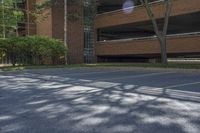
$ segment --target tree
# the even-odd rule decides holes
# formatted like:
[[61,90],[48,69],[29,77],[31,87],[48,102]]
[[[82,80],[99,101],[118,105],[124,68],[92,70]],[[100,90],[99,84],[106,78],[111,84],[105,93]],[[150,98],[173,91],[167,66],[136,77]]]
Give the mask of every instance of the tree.
[[170,0],[164,0],[165,12],[164,17],[164,21],[163,28],[164,29],[160,30],[154,14],[152,10],[150,1],[148,0],[140,0],[141,4],[144,6],[146,10],[148,15],[152,22],[154,30],[160,44],[161,56],[161,60],[163,64],[167,64],[168,63],[167,58],[167,49],[166,47],[167,43],[166,38],[167,40],[167,34],[169,19],[171,13],[172,7],[172,1]]
[[[7,36],[18,36],[18,24],[20,23],[24,23],[24,12],[20,9],[18,7],[18,3],[22,2],[22,0],[0,0],[0,18],[0,32],[1,30],[0,36],[4,38]],[[21,27],[24,28],[26,27]],[[13,34],[14,33],[16,34]]]

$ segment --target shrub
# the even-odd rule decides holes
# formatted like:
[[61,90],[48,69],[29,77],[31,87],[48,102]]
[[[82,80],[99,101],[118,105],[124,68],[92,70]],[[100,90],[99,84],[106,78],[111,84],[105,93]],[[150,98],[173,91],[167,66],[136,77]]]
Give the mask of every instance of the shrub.
[[67,49],[64,45],[62,41],[56,39],[52,39],[47,37],[41,36],[30,36],[26,37],[17,37],[6,39],[1,39],[0,42],[0,49],[4,49],[6,52],[7,56],[9,56],[14,67],[15,64],[24,65],[33,65],[52,64],[60,64],[64,63],[64,58],[67,51]]

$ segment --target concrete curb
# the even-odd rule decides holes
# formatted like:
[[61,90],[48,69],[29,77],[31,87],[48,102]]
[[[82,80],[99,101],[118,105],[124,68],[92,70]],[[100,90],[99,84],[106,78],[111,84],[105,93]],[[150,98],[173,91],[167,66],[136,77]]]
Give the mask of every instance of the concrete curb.
[[[106,67],[105,66],[101,67],[83,67],[79,68],[81,67],[75,68],[48,68],[49,69],[80,69],[82,68],[87,69],[85,68],[89,69],[104,70],[118,70],[125,71],[123,70],[128,71],[136,71],[134,70],[141,71],[153,71],[166,72],[170,72],[185,73],[195,73],[200,74],[200,69],[190,69],[174,68],[163,68],[147,67],[134,67],[128,66],[125,67],[121,66],[123,67],[118,66],[114,67],[110,66]],[[41,70],[46,68],[42,68],[40,69],[26,69],[22,70],[8,71],[4,71],[0,69],[0,73],[8,73],[12,72],[10,73],[19,72],[24,72],[31,70]]]
[[132,71],[134,70],[143,71],[160,71],[171,72],[190,73],[199,73],[200,75],[200,69],[190,69],[174,68],[161,68],[145,67],[99,67],[95,69],[112,69],[123,70],[121,71],[125,70],[130,71],[128,70]]

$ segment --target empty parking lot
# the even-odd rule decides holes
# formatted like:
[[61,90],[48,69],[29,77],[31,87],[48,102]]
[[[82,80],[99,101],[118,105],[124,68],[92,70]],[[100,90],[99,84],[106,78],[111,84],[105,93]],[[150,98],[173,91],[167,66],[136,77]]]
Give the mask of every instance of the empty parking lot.
[[100,68],[59,68],[57,69],[49,69],[27,70],[15,72],[4,72],[0,73],[0,132],[3,133],[200,133],[200,73],[179,72],[173,71],[144,70],[140,69]]

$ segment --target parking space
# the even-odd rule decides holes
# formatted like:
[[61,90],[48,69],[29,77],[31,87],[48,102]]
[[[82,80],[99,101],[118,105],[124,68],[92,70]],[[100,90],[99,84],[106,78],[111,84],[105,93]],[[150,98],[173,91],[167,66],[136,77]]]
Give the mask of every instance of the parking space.
[[15,72],[0,73],[0,133],[42,133],[46,132],[51,133],[162,133],[200,133],[200,73],[186,73],[171,71],[139,70],[135,69],[115,68],[59,68],[57,69],[49,69],[27,70]]

